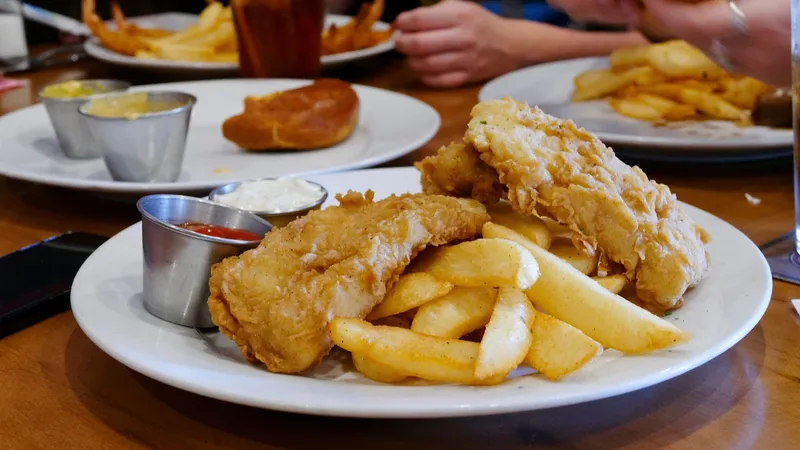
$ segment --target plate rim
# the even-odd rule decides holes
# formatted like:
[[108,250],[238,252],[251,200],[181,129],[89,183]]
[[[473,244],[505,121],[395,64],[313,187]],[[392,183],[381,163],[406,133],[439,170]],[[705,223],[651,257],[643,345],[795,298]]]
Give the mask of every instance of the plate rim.
[[[91,36],[83,44],[84,51],[94,58],[115,65],[160,71],[175,71],[205,73],[223,73],[236,72],[239,64],[233,63],[223,63],[141,59],[122,54],[106,48],[96,36]],[[395,48],[397,36],[396,31],[390,39],[368,48],[330,55],[321,55],[321,63],[323,67],[332,66],[373,56],[388,52]],[[198,17],[191,14],[169,12],[156,14],[129,18],[132,23],[157,19],[163,16],[172,15],[188,17]],[[330,18],[335,22],[343,22],[354,17],[340,14],[326,14],[326,18]],[[389,29],[391,25],[382,21],[376,21],[373,27],[379,30]]]
[[[665,137],[642,136],[603,132],[585,128],[607,145],[632,146],[644,148],[651,150],[666,150],[670,148],[685,150],[703,150],[713,152],[718,152],[721,159],[729,158],[738,154],[742,156],[765,151],[791,147],[794,143],[790,135],[785,142],[774,142],[738,144],[734,141],[724,141],[709,139],[700,144],[685,140],[675,140]],[[479,102],[499,98],[493,92],[509,80],[529,74],[545,68],[576,63],[584,61],[588,64],[593,63],[607,63],[610,58],[603,56],[573,58],[528,66],[504,74],[490,80],[482,86],[478,94]],[[691,156],[687,156],[685,161],[691,161]],[[562,119],[572,119],[567,116]]]
[[[4,165],[0,165],[0,175],[19,180],[51,186],[96,192],[123,194],[145,194],[154,192],[171,193],[210,190],[216,187],[241,180],[236,178],[202,181],[180,181],[169,183],[124,182],[111,180],[92,180],[51,176],[33,171],[10,169]],[[284,176],[306,176],[360,169],[384,163],[404,156],[420,148],[432,140],[441,129],[442,119],[438,111],[428,103],[406,94],[382,88],[358,84],[350,84],[357,91],[376,92],[402,99],[416,105],[430,113],[432,121],[427,131],[403,146],[399,146],[396,150],[369,158],[341,165],[337,167],[295,172]],[[226,83],[285,83],[310,84],[311,80],[299,79],[263,79],[232,78],[228,79],[183,81],[132,86],[130,90],[157,89],[191,85]],[[7,118],[36,109],[45,109],[41,102],[15,110],[0,116],[0,122]],[[44,111],[47,124],[51,124]]]
[[[76,322],[90,340],[109,356],[131,369],[151,378],[177,388],[215,399],[265,409],[322,416],[390,419],[395,418],[432,418],[482,416],[545,409],[579,404],[617,396],[637,391],[672,379],[709,362],[737,344],[758,324],[768,308],[773,290],[772,276],[765,258],[753,241],[737,228],[713,214],[682,202],[682,206],[706,215],[740,235],[760,257],[761,274],[768,284],[749,317],[724,339],[717,340],[704,351],[665,370],[649,374],[634,380],[585,393],[581,393],[544,402],[532,407],[524,394],[502,404],[454,407],[428,404],[423,412],[419,406],[393,405],[391,410],[377,404],[351,403],[340,407],[290,403],[286,401],[255,401],[250,397],[240,394],[236,395],[213,389],[202,383],[187,381],[161,373],[129,359],[104,343],[85,322],[81,307],[75,308],[76,298],[80,294],[81,283],[92,284],[83,280],[95,254],[91,256],[81,268],[76,276],[71,294],[71,303]],[[361,173],[366,172],[395,173],[415,171],[413,167],[381,168],[355,171]],[[138,221],[111,238],[99,248],[109,245],[123,233],[135,233],[142,224]],[[327,176],[345,176],[340,173]],[[284,375],[268,374],[268,376],[288,376]],[[326,383],[323,379],[312,381]],[[466,391],[472,387],[463,387]]]

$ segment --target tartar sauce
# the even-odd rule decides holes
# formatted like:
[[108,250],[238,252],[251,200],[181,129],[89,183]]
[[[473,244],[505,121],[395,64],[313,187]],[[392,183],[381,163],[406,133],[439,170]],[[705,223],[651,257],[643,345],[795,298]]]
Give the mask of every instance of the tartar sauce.
[[216,195],[214,201],[241,209],[252,211],[292,211],[312,204],[321,198],[323,194],[322,190],[317,186],[300,179],[292,178],[281,178],[273,180],[261,180],[244,182],[235,190],[227,194]]

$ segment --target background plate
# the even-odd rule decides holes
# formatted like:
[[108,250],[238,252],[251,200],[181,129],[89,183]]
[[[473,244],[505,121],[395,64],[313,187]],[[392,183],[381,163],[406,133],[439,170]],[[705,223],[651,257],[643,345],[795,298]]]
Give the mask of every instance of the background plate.
[[232,79],[162,84],[136,87],[132,90],[181,90],[195,95],[199,100],[193,110],[182,174],[175,183],[149,183],[117,182],[112,180],[102,159],[74,160],[64,156],[58,144],[44,106],[40,104],[27,107],[0,117],[0,136],[4,137],[0,149],[0,175],[29,181],[71,188],[118,193],[146,193],[209,190],[226,183],[251,178],[331,172],[372,166],[400,157],[424,145],[436,134],[440,125],[440,116],[432,107],[414,98],[382,89],[353,85],[360,99],[360,116],[358,126],[347,140],[330,148],[309,151],[245,152],[223,137],[221,127],[224,120],[242,111],[244,96],[262,94],[303,86],[309,81],[271,79],[253,80]]
[[[93,37],[86,41],[84,47],[87,53],[97,59],[116,65],[141,68],[156,71],[162,71],[181,73],[204,73],[220,75],[237,73],[239,64],[203,62],[156,60],[141,59],[132,57],[115,52],[104,47],[97,38]],[[165,13],[131,18],[131,22],[147,28],[161,28],[171,30],[181,30],[195,23],[197,19],[196,15],[181,13]],[[358,60],[383,53],[394,49],[395,43],[394,35],[390,40],[365,49],[332,55],[322,56],[321,61],[324,66],[330,66]],[[342,15],[326,15],[326,29],[331,23],[339,26],[349,22],[353,17]],[[374,30],[385,30],[389,28],[388,24],[378,21],[373,26]]]
[[[694,335],[689,343],[678,348],[636,356],[624,356],[614,351],[607,351],[579,371],[560,381],[553,382],[517,371],[513,378],[498,386],[474,387],[447,385],[389,385],[376,383],[354,373],[346,357],[328,358],[320,367],[305,375],[285,375],[273,374],[244,360],[233,343],[221,336],[206,340],[195,331],[162,321],[148,314],[142,307],[142,257],[140,224],[130,227],[110,240],[92,255],[78,273],[72,288],[72,310],[79,325],[89,338],[112,357],[136,371],[170,385],[205,396],[256,407],[321,415],[385,418],[413,418],[482,415],[540,409],[590,401],[634,391],[675,377],[716,357],[742,339],[760,320],[770,300],[772,281],[767,264],[758,248],[744,235],[726,222],[696,208],[685,205],[687,213],[708,231],[713,239],[709,247],[712,264],[706,280],[686,295],[685,306],[666,318]],[[331,194],[354,190],[375,189],[377,199],[393,193],[420,191],[419,174],[412,168],[369,170],[309,177],[327,187]]]
[[741,128],[727,122],[718,121],[684,122],[657,127],[648,122],[631,119],[614,112],[605,100],[575,103],[570,102],[575,76],[586,70],[608,67],[608,58],[583,58],[533,66],[509,73],[487,83],[479,93],[480,100],[501,98],[506,96],[538,106],[547,113],[561,118],[574,120],[576,124],[595,134],[606,144],[637,148],[640,158],[650,153],[657,157],[681,158],[690,161],[694,154],[702,158],[729,158],[744,159],[783,156],[790,152],[793,141],[792,130],[781,130],[762,127]]

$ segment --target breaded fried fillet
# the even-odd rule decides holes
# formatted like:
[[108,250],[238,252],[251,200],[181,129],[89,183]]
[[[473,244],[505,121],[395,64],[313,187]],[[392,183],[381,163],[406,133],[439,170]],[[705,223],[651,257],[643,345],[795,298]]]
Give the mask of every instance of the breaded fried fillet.
[[454,157],[461,161],[471,161],[472,171],[460,170],[458,174],[481,173],[474,180],[474,186],[489,184],[485,170],[476,170],[474,159],[463,154],[474,151],[487,167],[491,167],[513,208],[520,213],[552,218],[572,228],[577,239],[590,248],[598,250],[607,258],[624,266],[628,277],[636,281],[637,294],[650,310],[665,311],[679,306],[685,291],[703,278],[709,264],[706,248],[708,234],[689,218],[667,186],[652,181],[637,167],[630,167],[615,156],[613,151],[588,132],[579,128],[571,121],[558,119],[526,104],[509,99],[484,101],[474,107],[465,137],[466,145],[456,144],[419,163],[424,190],[459,196],[474,196],[475,187],[470,187],[462,177],[457,185],[443,181],[452,170]]
[[436,246],[475,237],[489,218],[483,205],[474,200],[420,194],[395,196],[373,203],[371,191],[364,195],[351,192],[340,198],[340,206],[314,211],[282,228],[270,232],[257,248],[227,259],[214,266],[211,273],[209,307],[214,321],[223,333],[235,341],[249,361],[262,361],[272,372],[293,373],[309,369],[321,360],[332,347],[326,327],[334,317],[362,318],[381,300],[416,254],[429,245]]

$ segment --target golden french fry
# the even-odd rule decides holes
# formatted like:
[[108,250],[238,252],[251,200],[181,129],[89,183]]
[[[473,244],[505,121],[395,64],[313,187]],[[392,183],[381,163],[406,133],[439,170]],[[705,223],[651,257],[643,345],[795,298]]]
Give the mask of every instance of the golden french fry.
[[705,92],[711,92],[714,90],[714,86],[711,82],[695,79],[687,79],[676,82],[677,84],[693,89]]
[[633,98],[654,108],[660,112],[663,119],[672,121],[681,120],[685,120],[696,116],[697,112],[695,108],[689,105],[685,105],[663,97],[652,94],[644,93],[639,93]]
[[625,275],[620,274],[616,274],[603,277],[593,277],[592,279],[609,291],[615,294],[619,294],[625,287],[627,285],[628,281]]
[[[234,32],[234,34],[228,37],[228,39],[219,43],[215,48],[216,51],[221,54],[232,53],[238,56],[238,44],[237,37]],[[235,26],[234,29],[235,32]]]
[[540,263],[540,278],[526,293],[533,303],[555,317],[577,328],[604,346],[628,353],[641,353],[671,347],[688,341],[692,336],[670,323],[635,305],[623,298],[610,292],[560,258],[536,245],[514,231],[493,223],[486,223],[483,228],[483,236],[513,240],[528,249]]
[[479,352],[479,343],[430,336],[399,328],[373,325],[361,319],[335,318],[330,325],[331,338],[336,345],[355,354],[359,354],[385,365],[396,371],[427,380],[468,384],[476,384],[480,381],[474,377],[474,371]]
[[224,46],[235,39],[235,30],[232,22],[227,22],[221,23],[209,29],[201,35],[181,41],[182,44],[200,47],[206,47],[216,49]]
[[729,77],[720,80],[722,90],[720,97],[740,108],[750,110],[754,108],[759,97],[771,91],[773,88],[766,84],[750,77],[745,77],[735,78]]
[[613,93],[612,96],[616,98],[623,99],[627,99],[635,97],[639,92],[639,88],[636,84],[632,84],[625,87]]
[[612,51],[609,57],[609,61],[612,68],[617,71],[626,69],[633,67],[646,65],[647,61],[647,51],[649,46],[639,46],[622,48]]
[[150,45],[156,47],[183,44],[190,42],[195,39],[203,39],[203,36],[219,24],[229,24],[232,28],[232,21],[219,21],[224,8],[220,2],[212,2],[200,13],[197,23],[189,26],[182,30],[165,37],[157,39],[153,39],[149,41]]
[[149,42],[151,46],[168,45],[176,45],[181,44],[184,40],[192,38],[196,36],[200,36],[207,30],[196,25],[190,25],[182,30],[178,31],[171,35],[162,38],[152,39]]
[[615,73],[608,69],[592,71],[590,75],[586,75],[582,78],[579,76],[575,81],[575,90],[571,101],[575,102],[586,101],[605,97],[635,82],[637,78],[645,76],[649,72],[654,70],[650,67],[635,67],[626,70],[620,73]]
[[179,32],[165,39],[155,40],[150,40],[150,46],[160,58],[165,59],[183,61],[205,61],[209,62],[232,61],[238,61],[238,54],[234,59],[230,53],[220,58],[215,49],[227,46],[229,42],[235,40],[235,31],[232,22],[218,24],[211,28],[190,33]]
[[499,288],[495,307],[480,344],[478,359],[475,368],[475,377],[481,380],[492,379],[503,379],[522,362],[530,349],[532,337],[531,328],[534,318],[535,311],[532,305],[524,293],[518,289],[510,288]]
[[609,69],[590,69],[579,74],[575,77],[574,82],[575,87],[580,88],[588,88],[589,86],[598,84],[614,73]]
[[385,296],[382,302],[373,309],[367,317],[370,321],[402,313],[421,306],[430,301],[445,295],[453,289],[453,284],[439,279],[427,273],[420,272],[403,275],[396,284]]
[[[82,16],[92,32],[108,48],[123,54],[144,59],[158,59],[226,63],[234,64],[238,62],[238,44],[233,21],[233,13],[230,6],[223,6],[221,2],[212,0],[200,14],[196,23],[178,31],[149,28],[141,28],[134,24],[128,23],[121,9],[116,3],[112,3],[113,16],[118,25],[116,30],[110,30],[95,12],[93,0],[82,0]],[[322,54],[327,54],[347,52],[374,46],[390,39],[394,34],[394,29],[372,29],[384,10],[384,0],[375,0],[372,3],[363,4],[357,16],[341,27],[331,26],[322,32]],[[193,50],[188,48],[197,47]]]
[[576,328],[549,315],[537,311],[532,328],[532,343],[526,358],[526,363],[549,379],[556,380],[579,369],[595,357],[602,353],[602,346],[598,343]]
[[680,105],[680,104],[672,100],[659,96],[653,94],[643,93],[639,93],[634,98],[643,102],[651,106],[661,112],[662,114]]
[[635,119],[653,122],[690,120],[704,117],[735,122],[741,125],[750,125],[750,113],[760,96],[772,89],[760,81],[747,77],[729,74],[701,51],[685,41],[673,40],[651,45],[625,48],[613,51],[609,58],[612,69],[597,69],[586,71],[575,77],[573,98],[575,102],[608,97],[611,108],[621,115]]
[[559,243],[550,247],[550,252],[568,263],[576,269],[585,274],[590,274],[596,271],[598,262],[598,256],[596,252],[594,255],[589,255],[576,248],[572,243]]
[[649,46],[647,50],[647,62],[649,66],[668,76],[676,78],[694,78],[706,80],[724,76],[726,72],[699,50],[688,43],[680,40],[674,40]]
[[551,244],[551,233],[544,221],[536,217],[515,212],[507,202],[503,202],[487,208],[493,222],[500,224],[514,230],[530,239],[545,249],[549,248]]
[[609,105],[618,113],[624,116],[638,120],[653,121],[661,120],[664,116],[659,110],[644,102],[635,98],[628,99],[610,98],[609,101]]
[[353,353],[352,358],[353,364],[357,371],[363,375],[375,381],[386,383],[395,383],[403,381],[408,377],[390,367],[359,354]]
[[647,93],[655,95],[675,101],[680,102],[681,91],[686,86],[676,83],[663,83],[649,86],[642,86],[638,88],[638,93]]
[[486,325],[489,321],[493,311],[497,295],[496,289],[483,287],[467,287],[457,286],[447,294],[420,307],[411,324],[411,330],[419,333],[446,338],[459,338]]
[[537,280],[539,270],[537,262],[525,248],[514,242],[501,239],[479,239],[447,247],[438,248],[417,259],[424,258],[415,265],[415,270],[429,273],[439,279],[461,286],[482,287],[514,287],[525,290]]
[[233,17],[232,10],[230,6],[225,6],[220,14],[219,20],[224,21],[232,21]]
[[693,106],[699,111],[707,115],[712,118],[733,121],[743,121],[747,120],[748,112],[739,108],[715,94],[710,93],[688,88],[682,88],[680,92],[680,100],[684,103]]
[[645,86],[658,84],[663,83],[667,81],[667,76],[650,67],[647,67],[635,73],[634,84],[636,86]]
[[197,26],[202,29],[209,29],[219,22],[226,10],[231,8],[226,8],[219,2],[215,1],[208,4],[201,12],[198,18]]
[[690,105],[678,104],[673,108],[665,112],[663,116],[664,120],[673,121],[689,120],[697,117],[697,109]]

